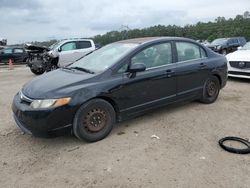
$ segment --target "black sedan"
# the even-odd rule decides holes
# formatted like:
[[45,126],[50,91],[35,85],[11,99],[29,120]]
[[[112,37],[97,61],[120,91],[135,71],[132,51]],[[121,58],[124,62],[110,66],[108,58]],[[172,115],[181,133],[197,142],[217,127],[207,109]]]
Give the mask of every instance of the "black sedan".
[[25,85],[20,92],[16,94],[13,101],[12,108],[17,125],[25,132],[37,136],[50,136],[72,131],[77,138],[91,142],[97,141],[106,137],[111,131],[114,123],[139,115],[154,108],[177,102],[197,100],[207,104],[212,103],[217,99],[220,89],[226,85],[227,77],[227,61],[225,57],[218,54],[190,39],[170,37],[158,37],[156,38],[143,38],[120,41],[106,46],[84,57],[73,64],[67,67],[56,70],[35,78]]
[[7,62],[11,59],[13,63],[19,62],[20,63],[25,63],[28,58],[28,54],[25,50],[24,48],[20,47],[7,47],[3,49],[0,52],[0,63],[9,63]]

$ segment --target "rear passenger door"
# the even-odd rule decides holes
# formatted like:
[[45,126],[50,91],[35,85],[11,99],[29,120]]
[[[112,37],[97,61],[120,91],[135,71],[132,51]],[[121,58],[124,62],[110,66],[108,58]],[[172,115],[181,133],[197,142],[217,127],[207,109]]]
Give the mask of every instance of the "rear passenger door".
[[181,96],[192,97],[196,96],[200,91],[202,91],[204,83],[209,74],[209,64],[205,50],[200,46],[196,44],[191,42],[177,41],[176,43],[175,41],[177,55],[176,56],[176,61],[177,61],[176,65],[177,87],[177,96]]
[[77,48],[79,52],[79,58],[92,51],[96,49],[95,48],[93,44],[89,41],[78,41],[77,44]]
[[14,48],[13,53],[13,57],[15,60],[16,61],[22,62],[24,59],[24,52],[25,54],[24,49],[20,48]]

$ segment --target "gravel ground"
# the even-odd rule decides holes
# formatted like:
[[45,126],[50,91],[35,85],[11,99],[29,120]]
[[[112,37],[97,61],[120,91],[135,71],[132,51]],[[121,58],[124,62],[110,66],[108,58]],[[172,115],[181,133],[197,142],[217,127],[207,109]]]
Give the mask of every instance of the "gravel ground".
[[[16,127],[12,117],[11,104],[13,97],[20,89],[24,83],[35,77],[27,67],[21,66],[12,70],[0,67],[0,144],[0,187],[105,187],[109,188],[116,187],[157,187],[161,188],[172,187],[249,187],[250,161],[249,155],[237,155],[223,151],[216,142],[222,137],[232,135],[250,139],[250,81],[235,79],[230,79],[226,87],[222,90],[218,99],[214,104],[206,105],[194,102],[166,107],[159,109],[132,120],[118,124],[107,138],[99,142],[90,144],[79,141],[74,136],[67,136],[50,139],[43,139],[25,135]],[[161,139],[150,138],[154,134]]]

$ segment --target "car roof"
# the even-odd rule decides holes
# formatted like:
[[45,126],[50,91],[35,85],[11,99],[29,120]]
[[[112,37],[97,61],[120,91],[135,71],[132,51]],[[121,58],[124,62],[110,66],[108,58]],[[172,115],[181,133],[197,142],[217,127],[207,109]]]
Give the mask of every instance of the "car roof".
[[71,38],[73,39],[64,39],[59,42],[62,42],[75,41],[92,41],[92,39],[76,38]]
[[115,42],[118,43],[130,43],[141,44],[155,41],[166,40],[178,40],[193,41],[193,40],[187,38],[179,37],[146,37],[142,38],[139,38],[129,39]]
[[5,46],[5,49],[23,49],[23,47],[21,46]]

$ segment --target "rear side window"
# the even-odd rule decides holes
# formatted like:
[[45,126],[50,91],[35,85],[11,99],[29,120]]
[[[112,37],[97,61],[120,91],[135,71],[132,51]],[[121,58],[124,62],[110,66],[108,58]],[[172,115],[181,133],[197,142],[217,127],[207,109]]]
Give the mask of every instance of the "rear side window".
[[195,44],[187,42],[176,42],[177,53],[178,61],[178,62],[192,60],[203,58],[207,57],[206,53],[203,48]]
[[78,44],[78,49],[81,49],[93,47],[92,46],[90,41],[79,41]]
[[76,48],[76,43],[74,42],[69,42],[61,46],[61,50],[64,51],[68,51],[77,49]]
[[14,53],[23,53],[25,51],[22,49],[14,49]]

